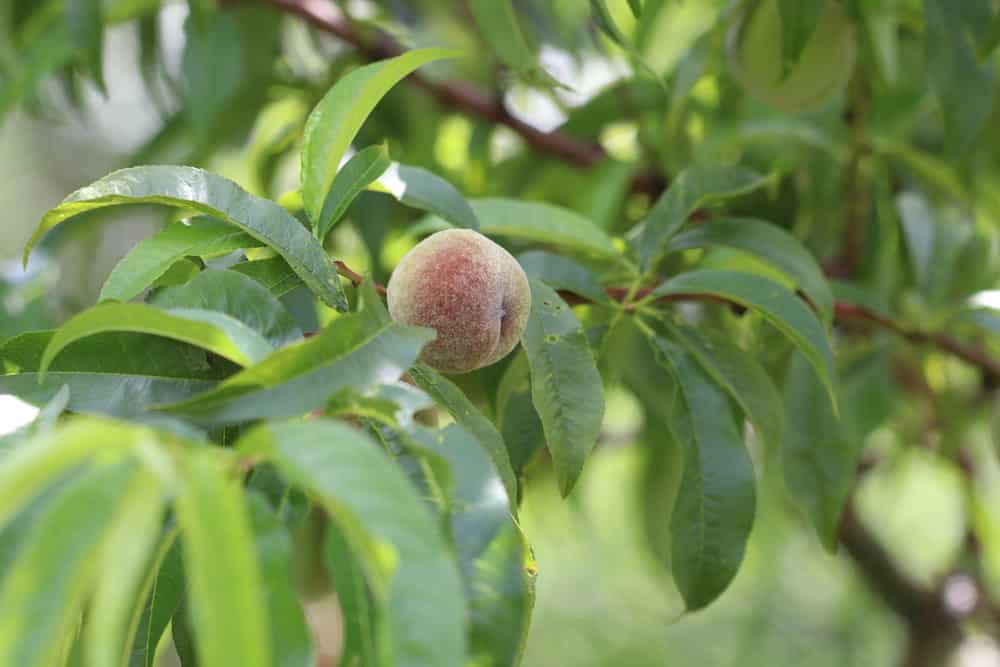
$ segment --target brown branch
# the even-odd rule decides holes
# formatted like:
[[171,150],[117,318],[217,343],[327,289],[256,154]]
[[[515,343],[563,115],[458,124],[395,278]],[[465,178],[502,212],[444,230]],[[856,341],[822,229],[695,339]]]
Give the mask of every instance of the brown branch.
[[[417,73],[409,75],[410,80],[445,106],[507,128],[521,136],[531,147],[582,168],[593,166],[606,158],[607,154],[600,144],[580,139],[564,133],[543,131],[511,114],[498,99],[467,82],[456,81],[438,82]],[[314,27],[356,47],[366,60],[375,61],[397,56],[405,52],[404,48],[390,36],[382,31],[372,30],[370,34],[364,34],[346,18],[335,5],[327,0],[266,0],[275,8],[288,14],[298,16]],[[667,181],[660,175],[652,172],[640,172],[633,177],[632,187],[633,192],[642,192],[655,196],[664,190]]]

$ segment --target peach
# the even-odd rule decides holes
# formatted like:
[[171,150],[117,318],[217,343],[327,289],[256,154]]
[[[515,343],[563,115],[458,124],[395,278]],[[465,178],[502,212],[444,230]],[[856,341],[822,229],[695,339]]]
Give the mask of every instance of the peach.
[[437,339],[424,348],[421,359],[430,366],[445,373],[464,373],[492,364],[509,354],[516,345],[526,325],[530,310],[531,294],[527,277],[517,261],[502,247],[475,231],[464,229],[449,229],[434,234],[421,241],[402,258],[392,275],[387,287],[388,308],[393,320],[404,324],[428,327],[437,331]]

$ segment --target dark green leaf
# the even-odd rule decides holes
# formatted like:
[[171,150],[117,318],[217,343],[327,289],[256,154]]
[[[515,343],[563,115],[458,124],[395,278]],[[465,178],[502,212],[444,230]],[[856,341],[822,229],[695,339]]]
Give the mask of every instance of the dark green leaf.
[[977,58],[976,48],[963,21],[961,3],[950,0],[924,0],[926,35],[926,58],[928,78],[941,106],[950,146],[955,155],[969,147],[984,125],[993,107],[996,84],[996,68],[991,61],[980,64]]
[[195,210],[230,222],[276,251],[326,304],[344,311],[348,307],[336,273],[319,243],[298,221],[277,204],[252,196],[229,179],[192,167],[166,166],[149,166],[124,169],[113,173],[71,194],[58,206],[47,213],[26,245],[24,256],[25,263],[36,242],[49,230],[65,220],[87,211],[120,204],[153,203]]
[[683,231],[669,241],[668,250],[672,251],[701,247],[730,247],[753,254],[785,272],[809,298],[827,321],[832,317],[833,301],[831,290],[815,258],[792,235],[773,224],[753,219],[714,219],[709,222]]
[[713,164],[697,164],[683,170],[671,183],[669,188],[657,201],[645,219],[640,223],[643,227],[639,243],[640,268],[644,271],[648,270],[664,251],[666,242],[676,234],[695,210],[713,203],[747,193],[766,183],[766,177],[745,168],[728,168]]
[[544,251],[531,251],[518,255],[517,259],[529,278],[537,278],[556,290],[566,290],[597,303],[604,303],[608,301],[607,294],[591,271],[570,259]]
[[532,302],[529,320],[521,340],[531,368],[531,385],[533,402],[543,423],[547,444],[562,494],[568,495],[582,471],[583,466],[600,433],[605,408],[602,382],[582,326],[572,311],[554,290],[538,280],[531,280]]
[[336,174],[326,195],[321,214],[316,224],[316,237],[322,241],[346,211],[355,197],[376,180],[389,168],[391,162],[386,145],[369,146],[350,158]]
[[249,276],[262,285],[275,297],[281,297],[303,284],[301,279],[282,257],[275,257],[267,259],[237,263],[230,270]]
[[[158,290],[148,301],[155,306],[170,309],[188,309],[192,308],[219,312],[236,319],[260,334],[274,346],[279,347],[302,338],[302,333],[281,302],[259,282],[240,272],[229,270],[206,269],[185,284]],[[260,264],[264,262],[249,262],[236,265]]]
[[17,369],[0,377],[0,391],[16,395],[23,400],[37,406],[45,405],[64,385],[70,388],[69,409],[78,412],[133,416],[143,415],[150,405],[183,399],[210,388],[222,375],[210,365],[206,353],[202,350],[170,340],[138,334],[122,333],[103,334],[78,341],[62,352],[47,369],[43,383],[38,380],[42,354],[55,332],[32,332],[9,339],[0,348],[0,356]]
[[708,605],[726,589],[740,567],[755,515],[754,469],[743,445],[727,398],[689,355],[665,339],[654,337],[649,340],[659,362],[672,373],[680,389],[674,399],[681,401],[669,426],[684,450],[684,468],[671,519],[671,556],[674,580],[685,601],[688,611],[695,611]]
[[412,49],[399,56],[357,68],[339,80],[326,94],[309,116],[306,124],[302,157],[302,195],[306,211],[314,222],[320,221],[325,198],[331,187],[340,162],[361,126],[379,101],[397,82],[421,66],[433,61],[458,56],[457,52],[439,48]]
[[102,288],[99,300],[129,301],[165,273],[178,261],[187,256],[197,256],[202,257],[228,253],[240,249],[262,246],[260,241],[230,224],[207,216],[199,216],[189,222],[176,222],[168,225],[158,233],[136,245],[114,268]]
[[429,212],[458,227],[479,230],[479,222],[474,211],[455,186],[439,176],[425,169],[398,163],[393,163],[377,181],[377,187],[371,188],[389,193],[401,203],[408,206]]
[[238,443],[239,453],[275,463],[290,480],[318,500],[345,532],[353,548],[368,555],[361,559],[376,596],[387,601],[393,664],[403,667],[455,665],[463,663],[463,608],[459,570],[423,504],[398,467],[364,434],[339,422],[316,420],[265,424],[253,430]]
[[65,14],[69,34],[76,52],[84,62],[89,73],[98,87],[103,90],[105,86],[102,67],[103,45],[103,35],[104,27],[102,17],[102,0],[65,0]]
[[790,71],[808,42],[824,12],[828,0],[778,0],[778,6],[780,13],[782,28],[782,57],[786,74]]
[[166,410],[185,414],[196,420],[215,423],[233,423],[249,419],[298,415],[322,407],[330,396],[345,386],[365,387],[370,385],[394,382],[415,362],[423,346],[435,337],[432,330],[389,324],[372,331],[363,313],[338,318],[317,335],[305,341],[282,348],[260,363],[230,377],[214,389],[182,402],[160,407]]
[[684,348],[702,366],[703,370],[737,402],[747,417],[756,427],[763,442],[776,449],[781,445],[784,419],[781,396],[774,384],[763,368],[751,354],[741,349],[726,337],[708,327],[698,330],[678,320],[667,323],[673,339]]
[[832,351],[825,331],[810,309],[790,291],[768,279],[752,274],[738,272],[711,270],[703,270],[679,274],[663,283],[649,295],[650,299],[672,295],[688,296],[693,295],[707,295],[721,298],[755,310],[782,332],[804,352],[826,389],[831,401],[836,408],[836,395],[833,382],[834,372]]
[[213,11],[206,13],[202,20],[196,20],[196,15],[190,16],[185,25],[186,38],[182,63],[182,72],[186,90],[184,111],[189,123],[201,140],[206,140],[212,132],[218,130],[225,114],[239,90],[243,71],[243,46],[238,24],[230,13]]
[[341,665],[348,665],[355,661],[360,665],[377,665],[382,663],[377,657],[379,633],[375,604],[366,585],[364,570],[357,554],[353,552],[343,533],[334,526],[330,526],[327,531],[326,550],[327,563],[336,583],[336,596],[344,621],[344,635],[341,647]]

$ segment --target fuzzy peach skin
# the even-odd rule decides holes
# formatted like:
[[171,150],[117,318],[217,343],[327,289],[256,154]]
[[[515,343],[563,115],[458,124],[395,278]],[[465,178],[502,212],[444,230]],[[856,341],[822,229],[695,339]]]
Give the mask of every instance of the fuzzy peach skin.
[[531,302],[530,286],[522,268],[506,250],[478,232],[464,229],[450,229],[433,234],[419,243],[404,256],[391,276],[387,288],[388,309],[393,319],[401,323],[432,328],[437,332],[437,339],[424,348],[421,359],[433,368],[446,373],[464,373],[492,364],[509,354],[516,345],[527,323]]

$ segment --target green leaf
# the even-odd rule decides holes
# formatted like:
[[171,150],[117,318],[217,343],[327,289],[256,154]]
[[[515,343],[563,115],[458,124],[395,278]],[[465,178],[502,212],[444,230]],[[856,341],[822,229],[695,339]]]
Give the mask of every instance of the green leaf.
[[739,568],[754,520],[755,508],[754,469],[740,437],[727,397],[688,354],[665,339],[654,337],[649,339],[658,362],[672,374],[680,389],[673,400],[683,402],[677,406],[670,427],[684,451],[684,468],[671,519],[671,558],[674,580],[684,599],[688,611],[695,611],[708,605],[726,589]]
[[142,598],[145,602],[138,617],[131,622],[134,630],[131,634],[133,638],[132,648],[128,662],[128,667],[154,667],[156,651],[164,632],[178,608],[184,595],[185,586],[180,542],[176,538],[176,530],[171,530],[163,539],[144,586]]
[[786,273],[810,299],[828,323],[832,317],[833,301],[832,292],[817,261],[805,247],[789,233],[773,224],[753,219],[734,218],[730,219],[716,219],[681,232],[670,240],[667,250],[674,251],[703,247],[728,247],[747,252],[762,259]]
[[823,389],[816,379],[804,357],[800,353],[794,355],[789,366],[784,396],[787,425],[782,446],[782,463],[785,485],[791,497],[813,525],[824,547],[832,553],[836,550],[843,509],[855,484],[858,462],[866,439],[870,432],[887,418],[891,409],[893,391],[886,355],[879,352],[864,359],[841,377],[842,416],[837,420],[823,394]]
[[369,146],[358,152],[348,160],[336,174],[326,195],[321,213],[316,225],[316,237],[322,241],[343,215],[357,195],[380,177],[389,167],[391,163],[386,145]]
[[513,470],[516,476],[520,477],[528,463],[545,445],[544,427],[532,401],[530,379],[530,370],[526,355],[520,351],[506,369],[500,383],[497,394],[497,406],[496,410],[498,426],[507,449]]
[[184,51],[181,66],[184,82],[186,87],[183,112],[193,130],[201,141],[207,140],[212,132],[219,130],[226,113],[239,91],[243,74],[243,45],[238,24],[230,13],[213,11],[207,13],[198,21],[196,15],[190,15],[185,23],[185,34]]
[[364,562],[376,596],[386,596],[393,665],[404,667],[458,665],[464,661],[462,633],[464,627],[462,594],[458,568],[423,503],[397,466],[364,434],[341,423],[321,419],[308,422],[298,421],[265,424],[253,430],[237,444],[238,453],[274,463],[292,483],[306,490],[346,532],[354,549],[365,548],[375,557]]
[[228,270],[206,269],[185,284],[160,289],[149,299],[149,303],[161,308],[172,309],[198,309],[218,312],[236,319],[261,335],[275,347],[279,347],[302,338],[302,333],[282,303],[258,281],[240,272]]
[[188,222],[175,222],[168,225],[155,235],[137,244],[114,268],[102,287],[99,300],[128,301],[165,274],[177,261],[189,256],[204,257],[232,252],[239,249],[262,246],[260,241],[230,224],[207,216],[199,216]]
[[22,548],[18,559],[4,577],[0,600],[4,612],[0,617],[0,664],[30,667],[51,665],[58,659],[61,643],[58,639],[66,636],[77,623],[90,585],[97,572],[97,555],[130,479],[136,472],[136,464],[119,461],[96,466],[65,487],[51,503]]
[[261,336],[241,322],[224,314],[206,310],[184,309],[166,311],[144,304],[107,302],[86,310],[72,318],[56,331],[46,346],[39,368],[40,378],[44,379],[46,370],[63,349],[81,339],[108,332],[131,332],[163,337],[194,345],[244,366],[248,366],[267,356],[273,349]]
[[533,402],[541,418],[561,493],[565,496],[570,493],[600,433],[605,408],[602,382],[582,326],[572,311],[554,290],[538,280],[531,280],[532,301],[529,319],[522,340],[531,370],[531,385]]
[[930,84],[940,103],[949,145],[956,157],[969,147],[986,122],[993,108],[996,85],[996,69],[993,62],[979,63],[976,46],[963,20],[961,4],[948,0],[922,0],[925,12],[927,73]]
[[[483,234],[502,236],[555,245],[561,249],[572,250],[592,255],[598,258],[620,260],[621,256],[608,235],[591,221],[568,209],[540,202],[498,198],[470,200],[472,208],[480,222],[480,230]],[[418,228],[427,228],[435,231],[452,226],[435,216],[421,222]]]
[[340,162],[361,126],[380,100],[395,84],[421,66],[435,60],[457,57],[459,52],[439,48],[412,49],[399,56],[360,67],[338,80],[309,115],[304,132],[301,179],[302,198],[309,217],[315,222],[320,221],[325,198],[331,187]]
[[55,332],[45,331],[26,333],[8,340],[0,348],[0,358],[5,359],[17,369],[0,377],[0,392],[12,394],[36,406],[45,405],[64,385],[70,388],[68,407],[71,411],[136,417],[144,414],[149,405],[180,400],[210,388],[222,375],[210,365],[205,351],[167,339],[131,333],[102,334],[82,339],[64,350],[49,366],[41,383],[39,373],[42,355]]
[[270,635],[268,631],[268,610],[260,568],[257,562],[246,500],[238,477],[221,469],[217,449],[191,451],[185,462],[182,489],[174,503],[180,529],[192,620],[198,654],[204,665],[234,664],[246,667],[266,667],[270,664]]
[[666,323],[672,339],[681,345],[699,364],[705,372],[737,402],[747,417],[755,426],[763,442],[776,450],[781,445],[784,426],[784,413],[780,395],[773,382],[764,369],[751,354],[741,349],[726,337],[710,328],[696,329],[679,320]]
[[302,284],[301,278],[295,273],[284,259],[280,257],[269,258],[269,259],[241,262],[228,269],[250,277],[265,287],[275,298],[283,296]]
[[228,179],[193,167],[167,166],[145,166],[125,169],[115,172],[71,194],[58,206],[47,213],[28,242],[24,252],[25,264],[33,246],[45,233],[63,221],[87,211],[120,204],[154,203],[195,210],[230,222],[276,251],[325,303],[340,310],[347,310],[347,303],[336,274],[320,244],[297,220],[277,204],[253,196]]
[[479,230],[479,222],[474,211],[455,186],[441,177],[425,169],[394,162],[370,189],[384,192],[390,194],[402,204],[432,213],[458,227]]
[[648,271],[664,251],[666,242],[679,231],[693,212],[702,207],[747,193],[763,185],[768,179],[764,176],[742,167],[728,168],[713,164],[695,164],[683,170],[671,183],[669,188],[656,202],[645,219],[639,223],[643,229],[638,244],[641,270]]
[[517,483],[503,439],[491,421],[485,417],[455,384],[423,363],[419,363],[410,370],[410,375],[414,382],[439,404],[446,409],[455,421],[473,435],[490,458],[509,498],[517,498]]
[[628,0],[628,4],[631,11],[633,15],[636,19],[640,19],[643,9],[642,4],[642,0]]
[[574,261],[556,254],[543,251],[530,251],[518,255],[517,259],[529,278],[537,278],[556,290],[566,290],[597,303],[608,303],[607,294],[592,271]]
[[827,336],[822,326],[813,313],[804,303],[788,290],[777,283],[757,275],[739,272],[712,270],[700,270],[680,274],[664,282],[649,295],[650,300],[665,296],[688,296],[707,295],[724,299],[757,311],[801,349],[809,360],[826,389],[831,402],[836,410],[836,394],[833,381],[834,373],[833,356]]
[[363,313],[338,318],[316,336],[281,349],[260,363],[232,376],[213,389],[184,401],[159,407],[165,410],[184,414],[195,420],[214,423],[233,423],[245,420],[299,415],[322,407],[330,396],[346,386],[365,387],[369,385],[395,382],[415,362],[423,346],[434,337],[433,331],[391,323],[372,331]]
[[120,667],[128,654],[127,648],[132,638],[125,632],[132,615],[149,556],[157,544],[160,533],[164,488],[154,473],[143,471],[134,477],[121,499],[117,515],[102,544],[96,581],[84,628],[85,639],[84,646],[88,666]]
[[70,38],[78,57],[84,61],[86,67],[98,88],[103,90],[105,86],[102,67],[104,25],[102,19],[102,0],[67,0],[65,4],[65,17]]
[[291,540],[285,527],[261,495],[251,494],[248,499],[257,557],[264,587],[270,626],[271,664],[280,667],[312,667],[315,663],[312,639],[295,589],[290,567],[292,556]]
[[538,56],[528,43],[517,20],[517,16],[510,0],[470,0],[468,5],[480,33],[490,48],[502,62],[517,72],[526,82],[543,87],[551,87],[561,85],[538,64]]

